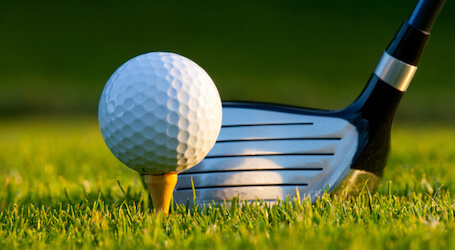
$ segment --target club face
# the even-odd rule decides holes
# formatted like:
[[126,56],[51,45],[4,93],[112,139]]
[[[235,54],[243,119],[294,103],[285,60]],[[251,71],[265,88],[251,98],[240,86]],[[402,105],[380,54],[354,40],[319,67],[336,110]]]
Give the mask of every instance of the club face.
[[329,192],[347,176],[358,148],[358,139],[359,135],[356,127],[346,120],[335,116],[331,116],[330,112],[304,109],[274,105],[251,105],[247,103],[225,103],[223,107],[223,125],[216,144],[205,159],[193,168],[179,174],[179,179],[174,194],[174,201],[178,203],[193,202],[193,185],[196,193],[195,202],[201,203],[229,201],[234,197],[250,201],[258,199],[266,201],[275,201],[279,199],[285,199],[288,195],[295,198],[297,190],[301,197],[309,196],[313,199],[329,188]]

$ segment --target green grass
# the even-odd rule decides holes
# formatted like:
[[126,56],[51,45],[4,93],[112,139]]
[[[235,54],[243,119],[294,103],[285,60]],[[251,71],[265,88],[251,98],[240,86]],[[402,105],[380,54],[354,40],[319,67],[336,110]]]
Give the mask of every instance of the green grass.
[[399,124],[393,129],[392,152],[384,179],[377,192],[364,192],[360,197],[353,199],[339,199],[326,195],[312,205],[307,201],[289,200],[273,205],[257,203],[248,205],[234,200],[231,206],[213,204],[203,207],[174,206],[167,219],[157,218],[149,211],[149,200],[137,174],[117,161],[104,144],[97,127],[97,120],[89,118],[76,118],[62,119],[41,117],[1,120],[0,126],[0,249],[19,248],[144,248],[210,248],[217,249],[248,248],[297,248],[320,249],[346,248],[353,249],[377,249],[402,248],[415,249],[438,248],[453,249],[455,245],[455,204],[454,200],[455,184],[455,131],[452,124],[442,125],[429,124],[425,125]]

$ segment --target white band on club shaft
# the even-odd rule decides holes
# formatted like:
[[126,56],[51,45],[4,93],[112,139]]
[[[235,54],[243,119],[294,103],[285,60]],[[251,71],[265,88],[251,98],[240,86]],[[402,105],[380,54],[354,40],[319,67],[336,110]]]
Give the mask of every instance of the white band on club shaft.
[[411,65],[397,59],[393,57],[386,52],[384,52],[374,72],[379,78],[393,87],[400,91],[405,92],[407,89],[417,69],[417,66]]

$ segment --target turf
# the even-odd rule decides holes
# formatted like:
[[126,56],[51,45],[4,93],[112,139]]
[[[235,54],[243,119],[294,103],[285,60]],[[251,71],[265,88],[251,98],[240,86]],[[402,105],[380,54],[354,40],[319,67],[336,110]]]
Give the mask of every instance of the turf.
[[0,249],[17,248],[143,248],[212,248],[221,249],[244,248],[293,248],[322,249],[345,248],[355,249],[424,248],[455,248],[454,195],[455,190],[455,142],[449,138],[455,138],[455,131],[451,125],[429,125],[397,124],[393,131],[392,153],[384,179],[377,192],[366,191],[358,198],[338,198],[325,195],[312,205],[302,196],[302,201],[291,199],[272,205],[259,202],[247,205],[237,200],[227,204],[213,204],[195,207],[181,205],[173,207],[168,218],[155,217],[149,209],[149,200],[137,174],[117,161],[105,146],[98,129],[96,119],[74,118],[62,119],[41,117],[4,120],[0,122],[0,210]]

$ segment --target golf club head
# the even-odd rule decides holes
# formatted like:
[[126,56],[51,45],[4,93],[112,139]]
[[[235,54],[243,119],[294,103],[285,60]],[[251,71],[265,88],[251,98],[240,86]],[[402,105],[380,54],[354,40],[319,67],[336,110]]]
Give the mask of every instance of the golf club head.
[[385,51],[361,95],[350,105],[344,109],[332,111],[309,109],[272,104],[243,102],[223,102],[223,122],[221,132],[215,145],[206,158],[196,166],[180,174],[174,193],[174,203],[204,203],[229,201],[235,196],[241,200],[252,201],[258,199],[269,202],[296,196],[309,197],[313,200],[325,191],[332,191],[342,195],[355,195],[367,186],[372,191],[380,179],[386,164],[390,146],[390,134],[393,117],[401,99],[412,79],[417,68],[417,64],[428,40],[431,28],[444,4],[445,0],[419,0],[408,21],[403,24]]
[[179,180],[174,195],[174,201],[179,202],[184,202],[188,199],[192,200],[194,184],[197,203],[228,200],[237,196],[243,200],[252,200],[259,199],[269,202],[273,202],[278,198],[283,199],[287,195],[295,195],[297,190],[302,195],[312,194],[312,198],[318,196],[329,184],[336,185],[349,173],[351,163],[358,149],[359,131],[354,125],[342,118],[320,115],[309,115],[306,110],[275,105],[252,103],[224,103],[223,110],[223,125],[216,144],[207,157],[198,165],[189,170],[179,174]]

